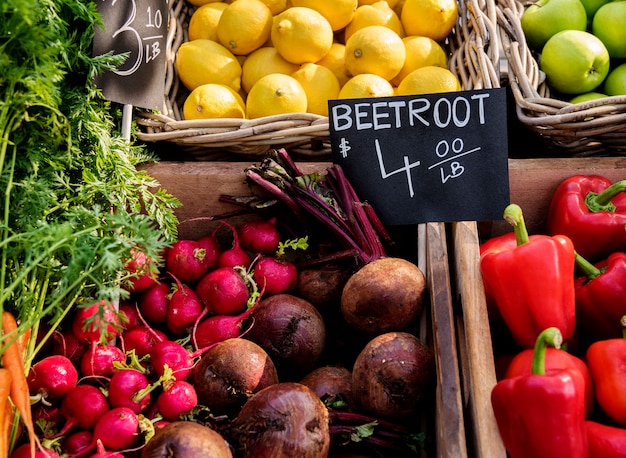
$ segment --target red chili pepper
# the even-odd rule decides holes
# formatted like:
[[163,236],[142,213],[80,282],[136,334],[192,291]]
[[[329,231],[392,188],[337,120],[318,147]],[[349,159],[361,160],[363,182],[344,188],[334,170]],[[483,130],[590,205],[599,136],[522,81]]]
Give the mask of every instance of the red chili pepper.
[[557,457],[586,458],[588,453],[587,436],[585,425],[585,409],[584,380],[579,371],[571,369],[545,370],[545,351],[548,345],[559,348],[563,339],[557,327],[545,329],[536,340],[531,374],[502,380],[495,385],[491,393],[491,402],[499,431],[510,458],[552,458]]
[[593,262],[609,256],[612,252],[622,251],[626,246],[626,192],[626,180],[613,183],[607,178],[596,175],[576,175],[563,180],[553,194],[548,212],[546,228],[549,235],[559,234],[568,236],[572,241],[577,252],[585,258]]
[[626,429],[589,420],[586,423],[588,443],[589,458],[622,458],[626,456]]
[[599,262],[594,265],[578,254],[576,258],[576,265],[583,274],[575,278],[576,308],[578,326],[594,340],[603,340],[622,337],[622,329],[620,322],[622,316],[626,315],[626,252],[615,252],[606,259]]
[[612,420],[622,425],[626,425],[626,316],[621,321],[625,329],[623,338],[608,339],[594,342],[588,347],[586,355],[587,362],[595,388],[596,401],[604,413]]
[[488,252],[481,256],[480,265],[483,278],[492,294],[495,302],[512,336],[522,348],[532,348],[541,331],[549,327],[558,327],[567,342],[574,334],[576,324],[574,280],[575,252],[572,244],[568,237],[559,235],[555,236],[536,235],[529,239],[521,209],[517,204],[511,204],[505,209],[504,216],[514,227],[517,244],[514,248]]
[[[595,403],[595,397],[593,383],[589,370],[585,362],[580,358],[562,349],[552,348],[546,348],[545,361],[545,369],[547,373],[562,369],[571,369],[579,371],[583,377],[585,382],[584,390],[585,400],[585,409],[586,417],[589,418]],[[509,364],[505,373],[504,378],[510,378],[532,374],[532,369],[534,349],[526,349],[514,355]]]

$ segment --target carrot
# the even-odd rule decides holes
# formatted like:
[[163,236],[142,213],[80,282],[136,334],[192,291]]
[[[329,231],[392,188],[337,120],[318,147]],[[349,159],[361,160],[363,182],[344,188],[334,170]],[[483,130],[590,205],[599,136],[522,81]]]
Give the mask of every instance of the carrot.
[[[11,399],[17,410],[28,433],[29,437],[31,452],[31,456],[34,456],[39,443],[34,427],[30,402],[30,395],[25,372],[21,350],[19,346],[18,340],[14,340],[5,350],[2,356],[2,366],[11,373],[10,395]],[[9,312],[3,310],[2,317],[2,331],[4,336],[9,336],[13,337],[17,330],[17,324],[13,315]]]
[[9,446],[9,423],[9,418],[6,414],[11,408],[9,397],[12,377],[10,372],[4,368],[0,368],[0,458],[5,458],[8,456]]

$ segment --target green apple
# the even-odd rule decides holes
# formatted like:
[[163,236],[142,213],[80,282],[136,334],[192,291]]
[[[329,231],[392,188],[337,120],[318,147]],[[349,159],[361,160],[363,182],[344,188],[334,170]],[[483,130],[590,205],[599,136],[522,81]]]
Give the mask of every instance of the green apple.
[[570,103],[575,104],[608,97],[608,95],[602,93],[591,91],[593,92],[589,92],[577,95],[570,100]]
[[539,62],[541,70],[545,73],[549,86],[564,94],[580,94],[592,91],[600,85],[608,74],[610,66],[610,59],[608,51],[602,41],[589,32],[574,30],[565,30],[555,34],[545,43]]
[[540,52],[542,48],[549,38],[556,33],[563,30],[586,30],[587,26],[587,16],[585,8],[580,0],[539,0],[531,4],[522,14],[520,20],[521,26],[529,46],[535,51]]
[[604,90],[606,94],[611,95],[626,95],[626,62],[616,67],[610,71],[605,80],[604,85]]
[[591,31],[595,35],[605,44],[611,58],[626,58],[626,1],[621,0],[619,1],[613,1],[602,6],[598,9],[593,18]]
[[580,0],[585,8],[587,15],[588,24],[591,25],[591,22],[597,10],[603,5],[614,0]]

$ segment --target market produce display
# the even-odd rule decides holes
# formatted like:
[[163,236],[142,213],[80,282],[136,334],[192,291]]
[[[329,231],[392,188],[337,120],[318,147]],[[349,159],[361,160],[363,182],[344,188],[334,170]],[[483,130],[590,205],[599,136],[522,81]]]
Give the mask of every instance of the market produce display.
[[[512,203],[504,212],[505,219],[514,227],[513,231],[484,241],[481,245],[480,263],[494,336],[494,350],[498,363],[498,381],[491,393],[492,406],[503,441],[511,457],[559,455],[589,457],[623,456],[626,433],[623,403],[625,374],[622,354],[626,325],[623,266],[625,236],[621,204],[623,182],[613,182],[599,175],[573,175],[561,181],[554,191],[550,204],[545,233],[528,235],[520,206]],[[612,237],[613,225],[617,228]]]
[[208,2],[192,0],[195,9],[189,21],[188,39],[178,47],[175,63],[178,77],[190,93],[186,97],[183,109],[185,120],[213,118],[259,118],[278,114],[306,112],[328,117],[328,99],[406,95],[461,90],[459,79],[447,68],[447,55],[442,44],[458,20],[458,6],[456,0],[421,0],[361,2],[356,0],[328,1],[293,0],[280,2],[260,0],[238,0],[234,2]]
[[519,20],[527,42],[531,49],[537,53],[540,68],[545,73],[549,86],[556,91],[557,97],[575,102],[583,102],[592,99],[626,94],[625,68],[622,61],[626,54],[623,43],[626,42],[626,32],[623,26],[626,19],[626,5],[621,2],[572,0],[538,0],[527,7]]

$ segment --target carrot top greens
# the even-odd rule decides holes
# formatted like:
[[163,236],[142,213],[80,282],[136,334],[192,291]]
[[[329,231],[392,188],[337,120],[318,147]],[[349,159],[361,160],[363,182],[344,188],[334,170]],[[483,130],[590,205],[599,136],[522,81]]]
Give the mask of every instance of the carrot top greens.
[[[180,204],[173,196],[158,188],[158,183],[136,166],[158,159],[140,145],[126,140],[118,132],[121,121],[121,107],[106,101],[93,83],[94,76],[123,62],[125,56],[91,56],[93,33],[102,23],[94,2],[79,0],[3,0],[0,4],[0,182],[0,311],[10,311],[20,324],[14,339],[28,330],[33,331],[25,366],[27,370],[36,353],[35,339],[42,323],[53,331],[73,307],[88,306],[99,300],[115,301],[128,295],[123,286],[129,275],[124,269],[133,247],[141,249],[151,258],[158,258],[163,249],[175,239],[177,221],[173,210]],[[0,356],[8,343],[6,338],[0,348]],[[156,272],[157,264],[150,266]]]

